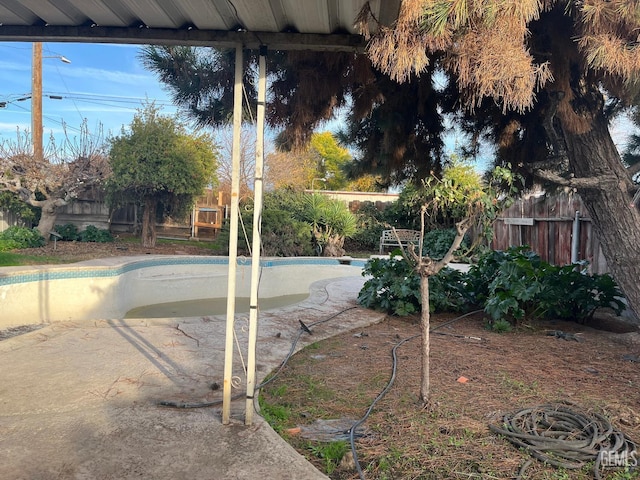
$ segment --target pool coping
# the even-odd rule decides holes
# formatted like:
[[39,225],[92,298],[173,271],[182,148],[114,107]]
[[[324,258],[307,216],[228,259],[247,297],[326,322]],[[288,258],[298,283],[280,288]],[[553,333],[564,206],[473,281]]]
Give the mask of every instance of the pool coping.
[[[159,266],[182,265],[229,265],[229,257],[215,256],[166,255],[149,256],[109,257],[70,264],[0,267],[0,286],[39,281],[85,278],[100,278],[117,276],[140,269]],[[267,268],[290,265],[347,265],[363,267],[368,259],[357,259],[350,257],[265,257],[260,260],[261,268]],[[235,262],[239,266],[250,266],[252,262],[251,258],[241,257]]]

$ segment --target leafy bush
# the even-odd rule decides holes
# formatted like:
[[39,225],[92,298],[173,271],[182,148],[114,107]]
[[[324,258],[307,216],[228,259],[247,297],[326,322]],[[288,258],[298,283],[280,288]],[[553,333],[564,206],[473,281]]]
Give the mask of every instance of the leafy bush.
[[382,232],[385,228],[383,220],[385,214],[376,208],[372,202],[365,202],[356,213],[357,223],[357,230],[350,238],[345,239],[345,249],[350,252],[377,252],[379,247],[379,243]]
[[0,252],[4,252],[12,250],[21,248],[19,244],[15,240],[0,238]]
[[[425,232],[423,244],[423,254],[428,256],[436,260],[439,260],[443,258],[453,243],[456,235],[456,229],[435,229]],[[465,238],[457,252],[465,252],[468,248],[469,243]]]
[[[365,283],[358,296],[358,302],[365,307],[382,311],[399,316],[404,316],[420,312],[421,306],[420,277],[410,265],[402,258],[395,257],[392,251],[389,258],[373,258],[366,263],[363,272],[363,276],[372,276]],[[467,304],[465,296],[466,291],[463,283],[464,273],[446,268],[429,279],[430,299],[430,311],[462,311]]]
[[0,241],[3,245],[1,248],[5,251],[11,249],[34,248],[45,245],[45,240],[37,229],[30,229],[25,227],[13,226],[0,233]]
[[466,274],[456,269],[445,267],[436,275],[429,277],[430,303],[430,308],[432,312],[460,312],[468,310],[470,303],[468,299],[466,287]]
[[[262,213],[262,246],[263,254],[267,256],[308,256],[313,255],[310,225],[295,218],[298,212],[303,209],[301,195],[289,189],[280,189],[273,192],[266,192],[264,198],[264,207]],[[249,201],[240,206],[242,223],[239,227],[238,238],[238,248],[240,254],[248,254],[249,250],[242,225],[243,225],[250,245],[252,241],[253,203]],[[221,245],[223,254],[227,254],[230,234],[230,222],[225,222],[216,240],[217,244]]]
[[577,269],[571,265],[559,267],[552,267],[553,271],[548,280],[548,288],[544,291],[545,295],[540,298],[541,307],[545,312],[547,318],[557,318],[570,320],[574,319],[583,322],[590,319],[598,308],[612,308],[618,315],[624,310],[625,304],[622,299],[623,295],[613,278],[609,275],[589,275],[585,272]]
[[88,242],[105,243],[113,241],[113,237],[109,231],[105,229],[99,229],[92,225],[88,225],[85,230],[81,232],[78,236],[79,240],[83,242]]
[[385,224],[398,228],[402,228],[420,230],[420,217],[419,213],[425,201],[424,189],[411,184],[406,184],[399,194],[399,198],[384,209],[382,219]]
[[503,318],[511,318],[517,322],[525,317],[530,318],[544,316],[541,306],[537,300],[548,286],[545,271],[550,265],[543,262],[535,253],[520,249],[516,252],[507,252],[492,280],[488,285],[489,289],[488,296],[484,305],[485,312],[489,314],[494,321]]
[[344,254],[343,246],[345,238],[354,234],[358,228],[356,218],[341,200],[313,193],[302,195],[301,200],[302,209],[293,213],[294,217],[310,225],[314,247],[325,251],[325,256],[329,251],[331,256],[338,256]]
[[313,255],[312,245],[310,239],[309,224],[292,219],[290,213],[283,210],[270,210],[263,211],[262,246],[264,256],[308,256]]
[[67,224],[63,225],[56,225],[54,229],[57,233],[61,235],[61,240],[66,241],[73,241],[78,240],[79,236],[78,228],[72,224]]
[[394,258],[391,254],[389,259],[373,258],[366,263],[362,275],[373,277],[366,281],[358,296],[358,302],[365,307],[383,311],[394,315],[403,316],[409,315],[420,311],[421,300],[420,293],[420,277],[404,259]]
[[472,266],[467,275],[467,290],[473,303],[482,306],[494,322],[500,319],[506,319],[516,322],[524,318],[556,318],[583,322],[589,319],[598,308],[605,307],[613,308],[619,314],[624,308],[622,294],[613,279],[608,275],[588,275],[575,265],[555,266],[543,261],[538,255],[524,247],[515,247],[505,251],[493,251],[481,256],[478,263]]
[[491,322],[487,327],[488,329],[493,331],[497,333],[506,333],[512,331],[512,324],[508,321],[503,319],[499,319]]
[[[575,265],[555,266],[543,261],[538,255],[524,247],[518,247],[503,251],[491,251],[481,256],[478,263],[466,273],[447,268],[429,278],[430,298],[430,311],[462,311],[482,307],[490,317],[489,327],[497,331],[506,331],[505,322],[515,323],[525,318],[545,318],[562,319],[583,322],[589,319],[598,308],[608,307],[620,314],[625,307],[619,287],[609,275],[588,275]],[[394,257],[397,251],[391,253],[389,259],[371,259],[365,266],[363,275],[371,277],[365,283],[359,294],[358,300],[361,305],[399,316],[404,316],[419,312],[421,308],[420,277],[402,257]]]
[[23,221],[38,224],[41,214],[41,208],[32,206],[21,200],[19,196],[9,191],[0,191],[0,207],[9,211],[19,216]]

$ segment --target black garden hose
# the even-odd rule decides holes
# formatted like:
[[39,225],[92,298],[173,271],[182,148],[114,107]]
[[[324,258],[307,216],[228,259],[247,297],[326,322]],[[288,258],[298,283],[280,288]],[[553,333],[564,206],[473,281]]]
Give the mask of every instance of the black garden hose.
[[[359,463],[355,446],[355,434],[356,430],[361,424],[365,422],[371,413],[374,407],[386,394],[392,386],[395,380],[397,368],[397,349],[409,341],[421,337],[421,333],[407,338],[397,343],[392,349],[392,371],[390,379],[385,387],[374,400],[367,410],[364,416],[353,424],[349,432],[351,450],[356,468],[359,476],[361,480],[365,480],[364,473]],[[433,332],[458,321],[469,316],[482,312],[484,310],[478,310],[469,312],[438,325],[430,328],[429,331]]]

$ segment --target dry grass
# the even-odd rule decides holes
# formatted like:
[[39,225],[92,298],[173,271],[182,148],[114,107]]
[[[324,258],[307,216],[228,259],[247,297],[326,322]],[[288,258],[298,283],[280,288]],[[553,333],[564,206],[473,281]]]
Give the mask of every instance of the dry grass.
[[[430,408],[421,408],[418,401],[420,370],[418,337],[398,348],[398,371],[394,386],[377,405],[364,425],[369,434],[356,442],[358,459],[367,479],[425,479],[514,478],[529,456],[488,430],[488,423],[499,422],[503,413],[554,401],[571,401],[583,409],[604,413],[616,426],[633,439],[640,440],[640,364],[625,360],[623,356],[640,354],[640,334],[607,332],[571,323],[540,324],[521,327],[517,332],[498,334],[484,330],[481,316],[459,321],[432,337],[431,375],[432,395]],[[318,457],[327,451],[315,442],[287,433],[285,429],[309,425],[319,418],[361,418],[373,400],[388,382],[392,367],[391,350],[396,343],[420,332],[416,323],[390,318],[383,323],[314,344],[295,356],[282,374],[262,392],[263,402],[277,407],[281,417],[278,428],[289,442],[319,468],[327,472],[328,459]],[[592,465],[578,471],[562,471],[535,461],[522,478],[539,479],[593,479]],[[332,479],[358,479],[357,471],[344,460],[341,466],[330,466]],[[546,335],[545,329],[581,332],[582,342],[567,341]],[[609,469],[603,478],[639,478],[620,476],[623,470]],[[451,317],[435,315],[434,324]],[[466,384],[456,382],[461,375],[470,379]],[[263,413],[268,417],[272,407],[263,407]]]

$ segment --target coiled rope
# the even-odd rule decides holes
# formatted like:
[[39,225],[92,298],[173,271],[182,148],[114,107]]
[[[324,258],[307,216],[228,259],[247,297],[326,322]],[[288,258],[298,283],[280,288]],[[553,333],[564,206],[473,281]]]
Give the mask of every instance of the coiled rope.
[[[567,469],[580,469],[590,462],[594,462],[594,479],[599,480],[601,470],[611,458],[620,459],[634,459],[636,450],[635,443],[619,431],[615,429],[605,417],[597,412],[585,413],[572,408],[569,403],[557,403],[522,409],[514,413],[504,415],[502,425],[488,425],[491,431],[504,437],[518,447],[524,448],[535,458],[551,465]],[[525,471],[532,462],[528,461],[521,468],[517,478],[521,478]]]

